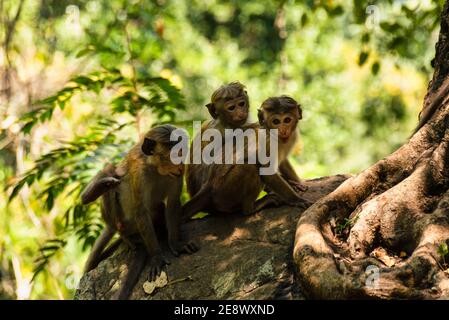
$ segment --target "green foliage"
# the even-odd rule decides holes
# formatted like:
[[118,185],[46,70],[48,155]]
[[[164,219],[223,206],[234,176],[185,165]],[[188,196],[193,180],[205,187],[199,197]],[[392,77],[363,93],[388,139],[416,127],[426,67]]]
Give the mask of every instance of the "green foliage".
[[[304,118],[300,123],[303,152],[293,155],[292,160],[301,176],[305,178],[344,172],[357,172],[392,151],[406,139],[415,123],[431,68],[442,0],[429,1],[416,8],[407,1],[382,0],[376,1],[200,1],[173,0],[169,1],[99,0],[94,1],[44,0],[39,2],[26,1],[9,53],[15,73],[25,79],[16,85],[13,97],[0,107],[9,123],[6,130],[0,129],[0,146],[5,146],[0,157],[0,181],[7,189],[7,193],[0,193],[0,209],[5,213],[0,219],[0,233],[7,236],[0,238],[0,262],[10,261],[18,251],[25,270],[33,269],[33,297],[70,297],[74,290],[64,284],[68,266],[82,265],[84,251],[89,249],[103,228],[98,205],[81,206],[79,199],[80,193],[95,173],[107,163],[118,163],[141,132],[158,123],[175,123],[190,129],[191,121],[209,118],[205,106],[213,89],[225,82],[239,80],[247,86],[254,120],[256,109],[267,96],[289,94],[299,100],[304,108]],[[17,7],[18,0],[5,2],[3,16],[13,15]],[[352,223],[348,218],[336,228],[338,233],[344,232]],[[371,16],[368,5],[375,5],[379,16]],[[29,86],[33,87],[27,97],[35,103],[23,103]],[[7,142],[12,135],[21,143]],[[185,192],[181,200],[186,201],[188,197]]]
[[112,89],[119,90],[123,92],[111,101],[112,109],[112,113],[128,113],[134,117],[141,111],[146,108],[152,109],[161,121],[174,122],[176,110],[185,110],[183,98],[178,89],[173,86],[168,80],[160,77],[149,77],[145,75],[140,76],[136,79],[130,79],[122,76],[119,70],[115,69],[110,69],[99,72],[94,72],[88,75],[77,76],[70,80],[68,85],[54,95],[34,103],[39,107],[25,114],[21,117],[20,122],[24,124],[22,130],[26,134],[30,133],[31,129],[37,124],[50,120],[54,111],[58,107],[63,110],[68,102],[73,98],[73,96],[82,92],[90,92],[98,94],[104,89]]
[[438,254],[442,257],[446,257],[444,256],[448,255],[449,251],[448,247],[446,243],[443,243],[439,245],[438,250]]
[[351,219],[345,218],[342,223],[337,224],[335,230],[337,234],[338,235],[342,235],[348,229],[353,226],[357,219],[355,218]]
[[449,253],[449,249],[447,243],[441,243],[438,248],[438,253],[441,257],[443,260],[443,267],[448,268],[446,261],[446,257]]

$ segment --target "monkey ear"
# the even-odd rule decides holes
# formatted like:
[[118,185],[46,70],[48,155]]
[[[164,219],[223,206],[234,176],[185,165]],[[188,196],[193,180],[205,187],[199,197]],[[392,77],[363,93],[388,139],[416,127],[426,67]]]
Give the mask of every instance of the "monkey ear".
[[258,115],[257,113],[258,117],[259,123],[262,127],[263,126],[265,122],[264,119],[263,111],[262,109],[258,109]]
[[215,105],[213,103],[210,103],[206,104],[206,106],[207,107],[210,114],[214,119],[217,119],[218,117],[218,115],[216,111]]
[[150,156],[148,155],[153,155],[154,151],[154,147],[156,146],[156,141],[152,139],[146,138],[145,138],[142,144],[141,149],[144,154]]

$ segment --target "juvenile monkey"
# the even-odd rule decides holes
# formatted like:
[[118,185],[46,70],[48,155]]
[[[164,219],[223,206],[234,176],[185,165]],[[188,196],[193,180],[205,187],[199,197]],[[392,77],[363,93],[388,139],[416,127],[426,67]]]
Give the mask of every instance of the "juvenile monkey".
[[[206,106],[213,119],[205,122],[202,126],[202,131],[209,129],[218,129],[224,136],[224,130],[240,128],[246,124],[249,112],[249,99],[244,85],[237,81],[222,86],[213,92],[210,102]],[[192,198],[201,188],[201,176],[206,174],[204,165],[199,164],[188,164],[186,172],[186,178],[187,190]],[[208,142],[201,141],[201,152],[204,147]],[[198,134],[194,139],[202,139]]]
[[307,187],[303,184],[290,163],[288,157],[298,140],[298,136],[297,127],[298,123],[302,118],[302,110],[300,105],[291,97],[283,95],[278,97],[270,97],[264,101],[258,111],[258,117],[260,126],[266,129],[278,129],[278,153],[279,171],[281,174],[294,189],[298,191],[306,191]]
[[165,227],[168,234],[168,243],[170,249],[176,257],[181,253],[193,253],[198,249],[194,242],[181,242],[180,237],[181,207],[180,201],[183,179],[184,164],[173,164],[170,159],[170,150],[176,142],[170,141],[170,135],[177,128],[168,124],[150,129],[140,141],[129,152],[123,161],[115,169],[111,164],[100,172],[87,187],[81,196],[84,204],[96,199],[102,193],[102,217],[106,223],[106,227],[94,245],[86,264],[85,271],[90,271],[100,262],[106,246],[117,231],[122,240],[133,248],[137,249],[136,256],[129,269],[128,276],[118,294],[119,299],[127,298],[136,282],[140,273],[145,265],[146,257],[150,256],[150,269],[149,280],[154,280],[160,273],[163,266],[168,263],[159,244],[157,231]]
[[[186,181],[191,200],[183,206],[183,217],[189,218],[199,211],[223,212],[227,213],[240,211],[244,214],[252,213],[261,206],[255,206],[255,202],[264,184],[285,202],[290,203],[295,203],[302,200],[290,186],[278,173],[263,176],[259,175],[259,164],[190,164],[187,168]],[[210,104],[206,105],[213,119],[202,126],[202,130],[213,128],[219,130],[223,135],[225,129],[257,129],[258,125],[246,124],[249,111],[249,105],[248,96],[243,85],[238,82],[234,82],[217,89],[212,95]],[[245,145],[244,154],[248,149],[248,145]],[[199,135],[195,139],[200,139]]]

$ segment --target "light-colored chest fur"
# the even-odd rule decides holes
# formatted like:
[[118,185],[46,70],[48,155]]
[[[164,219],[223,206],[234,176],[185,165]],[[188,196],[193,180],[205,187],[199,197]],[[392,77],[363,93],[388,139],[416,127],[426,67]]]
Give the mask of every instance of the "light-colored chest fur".
[[298,132],[295,130],[288,140],[284,142],[280,139],[278,139],[278,160],[279,164],[286,160],[288,156],[289,155],[296,144],[298,140]]

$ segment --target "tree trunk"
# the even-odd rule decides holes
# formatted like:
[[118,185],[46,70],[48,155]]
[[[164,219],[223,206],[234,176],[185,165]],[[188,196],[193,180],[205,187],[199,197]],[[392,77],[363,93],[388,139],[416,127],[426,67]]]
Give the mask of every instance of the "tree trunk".
[[448,270],[449,255],[445,256],[449,242],[449,109],[447,89],[449,66],[449,2],[446,2],[441,18],[441,29],[434,62],[435,71],[426,96],[420,122],[425,122],[409,141],[395,152],[359,174],[349,179],[333,192],[308,208],[298,221],[293,254],[297,273],[297,279],[306,297],[321,299],[376,298],[449,298],[449,283]]

